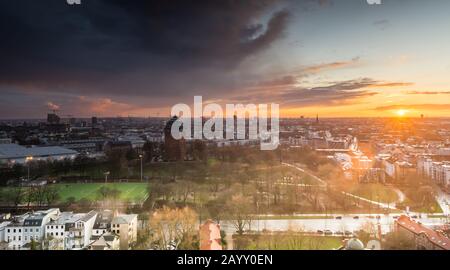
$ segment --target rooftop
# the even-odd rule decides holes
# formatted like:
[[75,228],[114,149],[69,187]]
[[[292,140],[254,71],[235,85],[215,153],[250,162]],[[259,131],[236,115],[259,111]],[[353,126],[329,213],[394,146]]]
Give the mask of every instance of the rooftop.
[[45,157],[57,155],[73,155],[78,153],[76,151],[57,146],[43,147],[25,147],[20,145],[14,144],[0,144],[0,159],[26,158],[27,157]]
[[425,234],[428,239],[436,245],[446,250],[450,250],[450,239],[441,234],[414,221],[407,216],[403,215],[397,220],[397,224],[401,226],[407,230],[417,235],[421,234]]

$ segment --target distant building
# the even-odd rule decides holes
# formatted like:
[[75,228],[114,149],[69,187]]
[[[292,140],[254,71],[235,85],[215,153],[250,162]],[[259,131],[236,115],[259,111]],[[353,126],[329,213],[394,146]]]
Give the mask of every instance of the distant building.
[[132,145],[130,141],[110,141],[106,142],[103,148],[103,150],[105,153],[117,151],[128,151],[132,150]]
[[167,161],[184,161],[186,156],[186,146],[185,139],[183,138],[178,140],[173,137],[171,132],[172,126],[174,123],[178,118],[177,116],[173,116],[167,123],[164,129],[164,159]]
[[435,161],[431,158],[427,157],[422,157],[417,160],[417,171],[420,175],[428,178],[434,180],[437,184],[446,188],[450,188],[450,161],[443,161],[441,162]]
[[410,239],[415,242],[416,248],[420,250],[450,250],[450,239],[445,235],[441,232],[435,231],[431,229],[426,227],[419,223],[413,220],[409,216],[401,215],[396,222],[396,231],[405,233]]
[[0,164],[12,165],[15,164],[24,164],[30,160],[61,160],[66,158],[73,159],[78,155],[78,152],[65,148],[57,146],[43,147],[26,147],[15,144],[0,144]]
[[204,224],[200,225],[199,231],[200,237],[200,250],[222,250],[221,239],[221,234],[220,225],[219,225],[215,223],[211,220],[207,220]]
[[60,124],[60,117],[55,113],[49,113],[47,116],[47,124],[54,125]]
[[98,124],[98,118],[96,117],[92,117],[91,120],[91,125],[94,126]]

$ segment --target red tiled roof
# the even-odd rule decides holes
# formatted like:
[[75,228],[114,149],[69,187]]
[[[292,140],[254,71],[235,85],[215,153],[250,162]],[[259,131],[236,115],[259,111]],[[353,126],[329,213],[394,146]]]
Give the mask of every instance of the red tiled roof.
[[424,233],[428,239],[433,243],[438,246],[446,250],[450,250],[450,239],[439,233],[416,222],[410,219],[408,216],[403,215],[398,218],[397,223],[400,226],[417,235]]

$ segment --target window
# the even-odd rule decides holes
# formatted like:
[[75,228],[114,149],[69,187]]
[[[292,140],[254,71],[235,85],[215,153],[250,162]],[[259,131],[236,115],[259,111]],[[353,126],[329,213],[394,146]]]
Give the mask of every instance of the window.
[[18,236],[18,241],[21,241],[21,236]]
[[28,240],[27,236],[25,236],[24,239],[26,242]]
[[10,233],[10,229],[8,229],[7,232]]
[[30,232],[33,232],[33,229],[30,229]]
[[25,232],[28,232],[28,229],[24,229]]
[[55,236],[58,236],[58,232],[54,233],[57,235]]
[[117,234],[121,233],[119,232],[121,231],[117,230]]
[[22,230],[20,229],[18,229],[18,231],[20,234]]
[[36,229],[36,232],[39,232],[39,229]]
[[53,226],[51,226],[51,229],[53,229]]
[[13,233],[16,233],[16,229],[13,229]]

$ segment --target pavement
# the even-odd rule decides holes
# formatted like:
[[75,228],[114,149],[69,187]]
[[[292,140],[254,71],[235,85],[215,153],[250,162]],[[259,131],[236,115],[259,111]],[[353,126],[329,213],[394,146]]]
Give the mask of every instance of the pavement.
[[[378,223],[381,227],[382,234],[388,233],[394,230],[395,220],[402,214],[366,214],[344,215],[335,214],[322,218],[323,214],[308,214],[308,216],[317,216],[317,219],[268,219],[266,215],[264,219],[252,221],[251,230],[260,232],[261,231],[298,231],[315,233],[320,230],[321,231],[329,230],[332,234],[336,236],[343,232],[348,231],[353,233],[370,226],[377,229]],[[425,215],[427,214],[417,215],[411,214],[415,220],[420,222],[424,225],[430,227],[445,225],[448,219],[439,217],[433,218],[432,215]],[[235,229],[230,221],[222,221],[221,226],[226,232],[231,234],[235,232]]]

